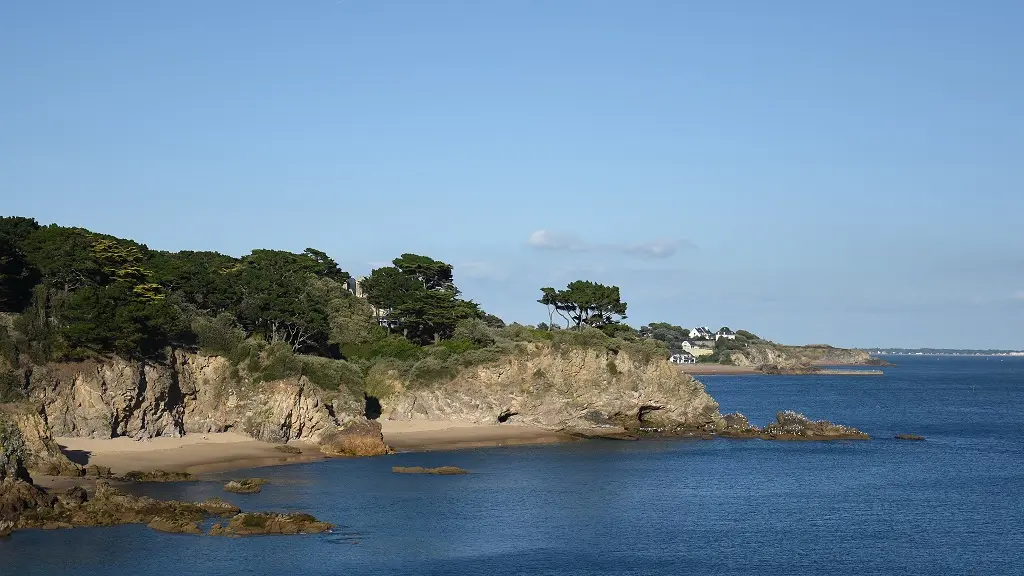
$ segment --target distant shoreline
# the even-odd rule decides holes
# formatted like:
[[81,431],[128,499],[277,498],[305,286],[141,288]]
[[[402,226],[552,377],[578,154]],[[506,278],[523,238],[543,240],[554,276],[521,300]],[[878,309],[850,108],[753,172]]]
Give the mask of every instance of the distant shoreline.
[[869,364],[839,364],[817,365],[808,370],[795,369],[790,371],[785,369],[775,372],[768,372],[755,367],[745,366],[736,366],[716,364],[689,364],[680,367],[681,371],[692,376],[737,375],[753,375],[762,376],[785,375],[837,375],[850,376],[881,375],[885,373],[876,366]]

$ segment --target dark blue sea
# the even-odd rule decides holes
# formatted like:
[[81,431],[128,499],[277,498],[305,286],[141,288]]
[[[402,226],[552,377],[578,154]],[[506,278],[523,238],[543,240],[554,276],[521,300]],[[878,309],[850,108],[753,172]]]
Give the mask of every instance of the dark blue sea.
[[[230,539],[159,534],[141,526],[18,533],[0,543],[0,575],[247,575],[334,574],[485,575],[547,574],[552,575],[869,575],[1024,574],[1024,358],[972,357],[897,357],[884,376],[716,376],[702,378],[724,411],[741,411],[760,424],[784,407],[860,427],[875,437],[873,441],[824,443],[711,440],[593,441],[560,446],[490,449],[345,460],[263,469],[251,473],[271,480],[260,495],[225,495],[220,481],[145,487],[153,496],[195,500],[224,495],[245,509],[308,511],[340,527],[328,535]],[[474,472],[460,477],[391,475],[392,465],[458,465]],[[896,433],[925,434],[925,442],[895,441]]]

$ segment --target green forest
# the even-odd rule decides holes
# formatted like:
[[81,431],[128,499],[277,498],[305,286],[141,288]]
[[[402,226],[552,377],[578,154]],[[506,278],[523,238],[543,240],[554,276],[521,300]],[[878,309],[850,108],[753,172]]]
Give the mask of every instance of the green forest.
[[508,325],[461,294],[451,265],[419,254],[401,254],[388,266],[376,269],[359,284],[327,253],[310,247],[301,253],[258,248],[242,258],[211,252],[150,250],[145,244],[73,227],[45,226],[28,217],[1,217],[0,232],[0,396],[18,396],[26,369],[53,361],[77,361],[114,354],[127,358],[164,361],[172,349],[196,350],[229,358],[248,378],[263,382],[302,374],[324,389],[346,388],[363,394],[395,369],[411,384],[434,382],[455,376],[460,370],[522,350],[524,342],[549,341],[555,346],[592,346],[611,350],[630,349],[634,358],[645,361],[668,357],[669,342],[647,336],[623,323],[627,307],[617,287],[581,280],[560,289],[540,288],[538,303],[546,308],[548,321],[534,326]]

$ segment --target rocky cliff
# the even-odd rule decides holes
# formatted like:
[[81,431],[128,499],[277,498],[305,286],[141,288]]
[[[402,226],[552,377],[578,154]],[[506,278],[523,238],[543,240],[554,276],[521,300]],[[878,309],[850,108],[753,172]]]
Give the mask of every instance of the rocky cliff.
[[873,358],[866,352],[859,350],[837,348],[824,345],[800,346],[788,346],[771,343],[755,343],[741,350],[730,352],[728,358],[732,365],[788,371],[810,370],[815,367],[829,365],[879,365],[879,361]]
[[[39,439],[30,449],[34,459],[29,462],[42,470],[53,464],[52,436],[81,436],[106,438],[126,436],[139,439],[233,430],[263,441],[280,443],[296,440],[318,443],[327,438],[334,439],[339,430],[364,423],[362,402],[346,393],[333,393],[330,399],[304,377],[290,378],[273,382],[255,383],[239,374],[226,359],[179,351],[173,351],[165,363],[130,361],[115,357],[74,363],[56,363],[34,368],[29,375],[30,404],[39,409],[34,419],[30,410],[20,408],[17,423],[26,437]],[[379,454],[386,451],[378,431],[376,437],[363,439],[361,446],[375,445]],[[361,426],[360,431],[372,434],[372,427]]]
[[556,350],[547,344],[533,343],[521,352],[507,356],[496,362],[464,371],[453,380],[428,388],[415,388],[396,380],[392,382],[393,393],[382,399],[382,418],[394,420],[458,420],[485,423],[511,422],[572,431],[585,431],[600,428],[683,430],[711,430],[721,419],[717,405],[701,384],[663,360],[641,361],[624,352],[578,348]]

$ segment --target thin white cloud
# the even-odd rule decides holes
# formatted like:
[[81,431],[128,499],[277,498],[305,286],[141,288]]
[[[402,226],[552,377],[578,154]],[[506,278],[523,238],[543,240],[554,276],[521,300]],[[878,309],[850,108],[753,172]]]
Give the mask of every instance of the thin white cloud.
[[1014,300],[1020,301],[1024,301],[1024,290],[1018,290],[1010,297]]
[[616,252],[640,257],[661,259],[673,256],[682,246],[691,244],[667,238],[663,238],[651,241],[628,243],[614,243],[606,244],[586,242],[575,236],[556,233],[548,230],[540,229],[531,233],[527,241],[531,247],[543,250],[581,252]]
[[539,249],[579,251],[588,249],[586,245],[576,237],[554,233],[546,230],[541,229],[532,232],[528,240],[529,245]]

